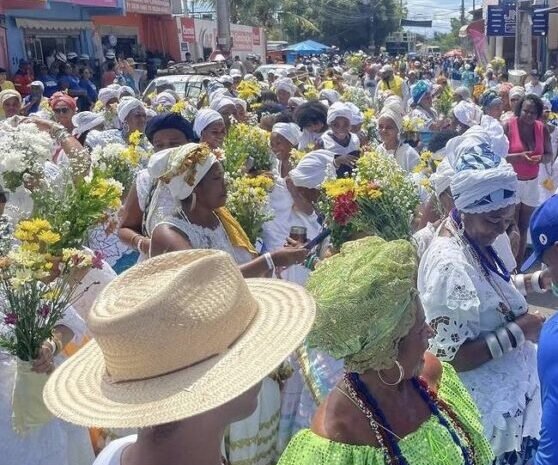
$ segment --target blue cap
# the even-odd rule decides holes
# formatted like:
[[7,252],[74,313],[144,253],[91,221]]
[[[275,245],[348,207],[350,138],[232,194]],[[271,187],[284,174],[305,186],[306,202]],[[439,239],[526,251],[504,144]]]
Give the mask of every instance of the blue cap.
[[558,195],[555,194],[535,210],[530,221],[530,232],[534,250],[530,257],[522,264],[520,272],[524,272],[533,266],[537,261],[541,260],[544,253],[558,242]]

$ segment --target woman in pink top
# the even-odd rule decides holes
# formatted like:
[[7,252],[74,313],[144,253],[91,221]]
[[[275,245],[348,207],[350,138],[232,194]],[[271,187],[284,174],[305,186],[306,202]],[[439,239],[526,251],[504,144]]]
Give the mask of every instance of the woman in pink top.
[[552,149],[549,131],[541,120],[544,108],[541,99],[535,95],[529,93],[521,100],[516,109],[516,115],[507,121],[504,126],[504,130],[509,140],[509,152],[507,159],[513,166],[520,182],[520,203],[517,208],[516,219],[520,234],[520,241],[516,256],[517,263],[521,263],[526,250],[527,238],[527,233],[531,216],[534,210],[539,204],[538,185],[537,181],[540,163],[552,160]]

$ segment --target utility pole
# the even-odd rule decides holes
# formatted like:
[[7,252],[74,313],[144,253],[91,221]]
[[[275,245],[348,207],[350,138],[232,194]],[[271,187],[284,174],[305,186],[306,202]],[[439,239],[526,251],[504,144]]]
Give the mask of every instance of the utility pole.
[[514,69],[519,71],[520,67],[520,53],[521,49],[520,30],[521,29],[520,24],[520,0],[516,0],[515,9],[515,40],[514,63]]
[[465,23],[465,0],[461,0],[461,15],[460,22],[461,20],[461,25],[464,25]]
[[230,13],[230,0],[217,0],[216,3],[217,29],[217,49],[223,54],[225,58],[228,58],[232,47],[231,40]]

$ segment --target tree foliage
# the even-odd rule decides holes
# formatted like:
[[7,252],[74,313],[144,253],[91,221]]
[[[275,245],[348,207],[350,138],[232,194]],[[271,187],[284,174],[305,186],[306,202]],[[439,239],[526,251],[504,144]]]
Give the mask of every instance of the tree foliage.
[[[332,45],[336,45],[345,48],[367,48],[370,44],[382,45],[389,34],[399,28],[400,18],[405,16],[405,10],[401,9],[399,0],[231,0],[231,20],[236,23],[266,27],[269,36],[295,42],[311,38]],[[207,4],[215,4],[213,0]]]
[[459,36],[459,31],[462,26],[461,21],[457,18],[450,18],[451,32],[447,33],[435,33],[434,37],[433,44],[439,46],[442,52],[446,52],[453,49],[461,47],[461,40]]

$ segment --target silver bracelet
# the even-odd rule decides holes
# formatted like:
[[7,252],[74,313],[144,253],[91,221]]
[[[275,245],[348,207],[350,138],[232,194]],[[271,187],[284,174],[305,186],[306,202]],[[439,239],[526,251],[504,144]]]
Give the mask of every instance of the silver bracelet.
[[527,291],[525,285],[525,275],[523,274],[518,274],[513,277],[513,282],[516,288],[523,296],[527,296]]
[[275,265],[273,261],[272,257],[270,253],[266,253],[262,256],[265,258],[269,270],[274,272],[275,270]]
[[484,338],[493,360],[502,357],[503,353],[502,347],[500,345],[496,336],[493,332],[485,334]]
[[538,270],[540,271],[537,271],[531,275],[531,285],[533,289],[536,293],[543,294],[547,292],[547,289],[543,289],[540,285],[540,277],[542,274],[542,270]]
[[512,351],[513,349],[512,342],[511,342],[507,328],[504,326],[497,328],[496,332],[496,336],[501,347],[504,353],[507,353]]
[[519,347],[525,343],[526,339],[523,331],[517,323],[513,322],[509,322],[506,326],[506,327],[511,333],[514,336],[516,344],[515,345],[516,348]]

